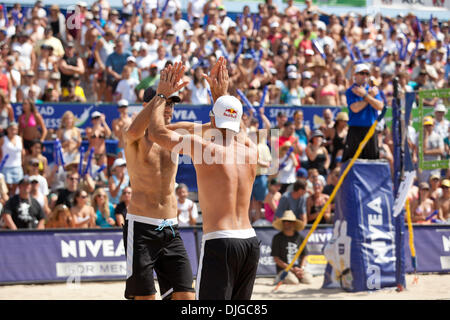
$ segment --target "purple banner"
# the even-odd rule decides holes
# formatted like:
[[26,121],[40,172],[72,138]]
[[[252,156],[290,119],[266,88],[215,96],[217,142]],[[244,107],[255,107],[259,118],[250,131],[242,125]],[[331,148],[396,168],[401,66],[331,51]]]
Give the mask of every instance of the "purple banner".
[[[121,229],[79,230],[10,231],[0,232],[0,284],[13,283],[64,282],[103,280],[124,280],[126,273],[125,256]],[[438,225],[426,226],[414,225],[414,235],[417,259],[417,272],[450,272],[450,225]],[[319,226],[309,239],[307,246],[309,252],[307,270],[314,275],[324,275],[326,263],[322,250],[326,242],[330,240],[332,235],[332,227]],[[271,255],[271,244],[273,236],[280,232],[270,227],[255,227],[256,233],[261,243],[261,248],[258,275],[263,276],[275,276],[275,264]],[[194,275],[196,275],[202,233],[200,228],[180,228],[180,233],[185,245],[190,260]],[[413,272],[407,237],[404,242],[405,248],[406,272]],[[309,227],[301,232],[304,236],[308,233]]]
[[[417,272],[450,272],[450,225],[413,225],[414,239],[414,244],[416,252],[417,266]],[[414,271],[411,261],[411,252],[409,246],[409,236],[408,232],[405,232],[405,262],[406,272],[409,273]]]
[[[78,231],[66,230],[24,231],[0,232],[0,283],[35,282],[76,282],[86,280],[121,280],[126,278],[126,262],[122,231],[118,229],[86,230],[76,230]],[[194,228],[181,228],[180,234],[184,242],[195,276],[197,268],[197,245],[195,241]]]

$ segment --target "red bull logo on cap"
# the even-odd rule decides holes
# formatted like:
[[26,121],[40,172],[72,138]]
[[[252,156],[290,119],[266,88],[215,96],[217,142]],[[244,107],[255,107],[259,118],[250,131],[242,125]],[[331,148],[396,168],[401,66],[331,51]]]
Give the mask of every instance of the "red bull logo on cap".
[[232,108],[226,108],[224,112],[224,116],[230,117],[235,119],[237,118],[237,114],[238,114],[236,110]]

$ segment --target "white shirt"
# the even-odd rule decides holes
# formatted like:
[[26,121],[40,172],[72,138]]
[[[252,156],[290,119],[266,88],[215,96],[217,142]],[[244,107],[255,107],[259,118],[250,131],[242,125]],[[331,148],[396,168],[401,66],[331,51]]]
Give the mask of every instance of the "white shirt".
[[196,86],[192,80],[188,85],[187,89],[191,91],[191,103],[195,105],[208,104],[210,104],[210,100],[209,95],[207,90],[208,86],[206,83],[206,87],[201,86],[199,87]]
[[118,84],[116,89],[116,93],[120,93],[121,95],[121,99],[125,99],[126,100],[130,103],[135,103],[137,99],[134,89],[139,83],[139,81],[135,79],[130,77],[129,79],[124,79],[120,80]]
[[181,203],[177,201],[177,209],[181,211],[179,215],[178,216],[178,222],[179,226],[190,226],[189,221],[189,216],[190,212],[188,211],[192,210],[191,211],[192,218],[197,219],[198,217],[198,212],[196,204],[191,200],[190,199],[186,199],[184,203]]
[[32,179],[30,178],[35,178],[38,180],[39,186],[39,192],[44,195],[46,196],[49,194],[48,185],[46,178],[41,175],[35,175],[28,178]]
[[[281,169],[278,174],[278,179],[280,183],[284,184],[288,184],[295,183],[296,181],[296,172],[295,168],[294,163],[291,157],[289,157],[285,163],[285,167]],[[280,166],[283,161],[284,161],[285,157],[283,157],[280,161]]]
[[[207,1],[205,0],[189,0],[190,1],[187,3],[191,3],[191,11],[193,16],[197,16],[201,18],[203,17],[203,8]],[[193,21],[193,17],[189,17],[189,22],[192,23]],[[202,24],[202,21],[201,22]]]
[[175,32],[176,36],[177,36],[181,39],[179,40],[182,41],[184,40],[184,36],[183,31],[186,30],[190,30],[191,28],[189,24],[186,20],[182,19],[180,19],[174,23],[173,28]]

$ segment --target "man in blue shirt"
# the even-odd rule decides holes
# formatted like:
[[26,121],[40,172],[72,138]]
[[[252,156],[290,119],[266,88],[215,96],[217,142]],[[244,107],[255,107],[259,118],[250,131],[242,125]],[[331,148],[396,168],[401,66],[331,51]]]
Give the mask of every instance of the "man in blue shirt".
[[308,194],[306,191],[306,182],[302,180],[299,180],[294,183],[292,191],[284,193],[279,202],[277,209],[275,213],[275,219],[281,218],[286,210],[291,210],[295,213],[296,218],[302,221],[306,224],[307,221],[306,212],[307,214],[306,205]]
[[[378,116],[378,111],[382,111],[384,104],[380,95],[377,87],[370,87],[368,81],[370,74],[370,70],[368,65],[363,63],[356,65],[355,69],[354,82],[346,91],[346,95],[349,112],[349,119],[348,123],[349,127],[342,160],[344,162],[353,157],[359,145],[366,135],[372,125]],[[375,134],[367,143],[359,158],[366,159],[379,159],[378,143]]]
[[[122,73],[123,69],[127,62],[127,58],[131,55],[128,51],[124,51],[124,45],[121,39],[117,39],[115,43],[115,48],[114,52],[110,54],[107,58],[106,62],[107,82],[107,98],[112,97],[113,93],[114,93],[118,83],[122,77]],[[112,101],[112,98],[107,100]]]

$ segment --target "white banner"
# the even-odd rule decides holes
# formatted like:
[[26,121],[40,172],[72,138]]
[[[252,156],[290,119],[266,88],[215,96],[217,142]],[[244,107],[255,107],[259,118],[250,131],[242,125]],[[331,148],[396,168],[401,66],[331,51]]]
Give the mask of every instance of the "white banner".
[[373,7],[379,7],[395,9],[414,10],[419,10],[442,11],[446,11],[450,10],[450,0],[373,0]]

